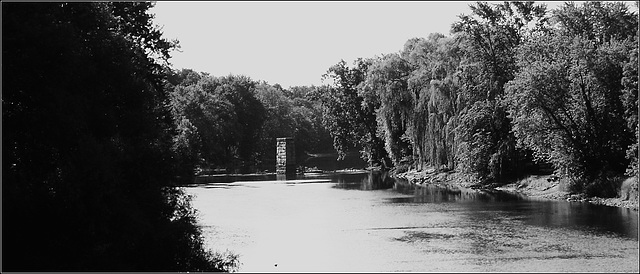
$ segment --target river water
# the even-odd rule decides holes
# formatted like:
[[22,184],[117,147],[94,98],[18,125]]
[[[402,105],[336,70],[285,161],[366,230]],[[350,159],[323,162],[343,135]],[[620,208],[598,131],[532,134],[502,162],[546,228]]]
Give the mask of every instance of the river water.
[[200,183],[184,189],[194,196],[193,205],[199,212],[199,218],[208,248],[219,251],[228,250],[240,255],[241,272],[393,272],[397,271],[444,272],[470,271],[475,272],[639,272],[638,211],[576,202],[536,200],[505,193],[435,186],[415,186],[380,173],[362,172],[307,175],[292,180],[278,181],[274,175],[250,176],[222,176],[200,179]]

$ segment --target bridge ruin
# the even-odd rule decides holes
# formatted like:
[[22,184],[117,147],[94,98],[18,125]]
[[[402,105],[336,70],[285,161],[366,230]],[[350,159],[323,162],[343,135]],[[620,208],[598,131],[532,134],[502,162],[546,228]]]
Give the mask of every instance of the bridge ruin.
[[277,180],[281,180],[294,179],[296,174],[295,144],[293,137],[284,137],[280,138],[277,138],[276,151],[276,172]]

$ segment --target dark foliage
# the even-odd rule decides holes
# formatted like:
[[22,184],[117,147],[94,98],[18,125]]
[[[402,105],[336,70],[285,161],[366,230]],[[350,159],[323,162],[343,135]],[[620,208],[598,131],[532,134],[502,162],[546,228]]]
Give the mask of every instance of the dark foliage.
[[213,254],[204,250],[200,231],[195,222],[195,215],[185,195],[171,186],[176,169],[172,161],[172,122],[170,113],[165,107],[162,71],[174,42],[163,40],[160,32],[151,26],[151,17],[147,12],[152,4],[146,2],[86,3],[3,3],[3,159],[2,164],[3,202],[3,271],[217,271]]

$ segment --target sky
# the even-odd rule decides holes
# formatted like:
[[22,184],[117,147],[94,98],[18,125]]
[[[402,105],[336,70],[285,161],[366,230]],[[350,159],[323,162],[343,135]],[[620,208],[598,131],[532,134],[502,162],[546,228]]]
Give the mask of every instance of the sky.
[[[363,2],[321,1],[280,2],[250,1],[245,2],[231,1],[227,2],[211,1],[178,2],[158,1],[150,11],[155,15],[154,23],[162,29],[165,38],[179,40],[181,49],[173,52],[170,62],[175,69],[188,68],[200,72],[206,72],[214,76],[245,75],[256,81],[264,80],[272,85],[278,83],[284,88],[299,86],[322,85],[321,76],[333,65],[344,59],[350,66],[358,57],[367,58],[401,51],[408,38],[425,37],[436,32],[448,35],[452,23],[457,20],[459,14],[470,14],[469,4],[474,2],[452,1]],[[539,2],[547,4],[548,8],[556,7],[563,2]]]

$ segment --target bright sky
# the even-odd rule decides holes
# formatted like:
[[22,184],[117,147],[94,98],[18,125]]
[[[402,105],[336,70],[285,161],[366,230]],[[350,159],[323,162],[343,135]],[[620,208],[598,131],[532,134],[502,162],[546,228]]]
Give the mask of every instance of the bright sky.
[[[350,66],[357,57],[366,58],[401,51],[406,40],[416,37],[426,37],[431,33],[437,32],[448,35],[452,23],[457,20],[459,14],[470,14],[469,4],[474,2],[445,1],[441,2],[426,1],[422,2],[411,1],[405,2],[331,2],[327,1],[313,2],[226,2],[212,1],[178,2],[158,1],[151,12],[155,14],[155,23],[163,28],[164,38],[180,40],[181,52],[173,52],[170,61],[176,69],[189,68],[199,72],[207,72],[214,76],[225,76],[231,74],[248,76],[254,80],[263,80],[272,85],[278,83],[283,87],[311,85],[322,85],[321,77],[329,67],[344,59]],[[547,3],[548,8],[554,8],[563,2]]]

